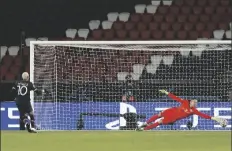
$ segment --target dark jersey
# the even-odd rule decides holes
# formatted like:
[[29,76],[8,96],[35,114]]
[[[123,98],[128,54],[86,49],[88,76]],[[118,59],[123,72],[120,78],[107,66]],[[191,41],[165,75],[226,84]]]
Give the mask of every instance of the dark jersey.
[[[30,101],[30,91],[36,91],[36,89],[32,83],[33,82],[27,81],[19,81],[21,82],[17,82],[12,89],[13,89],[14,93],[16,96],[16,101]],[[17,102],[20,103],[22,102]]]

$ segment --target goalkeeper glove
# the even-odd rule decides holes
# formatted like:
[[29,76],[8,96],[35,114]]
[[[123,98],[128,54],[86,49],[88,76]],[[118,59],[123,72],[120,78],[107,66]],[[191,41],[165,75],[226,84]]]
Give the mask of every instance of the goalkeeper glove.
[[211,119],[219,123],[220,123],[224,120],[222,118],[216,117],[211,117]]
[[160,92],[167,95],[170,93],[165,90],[159,90],[159,92]]

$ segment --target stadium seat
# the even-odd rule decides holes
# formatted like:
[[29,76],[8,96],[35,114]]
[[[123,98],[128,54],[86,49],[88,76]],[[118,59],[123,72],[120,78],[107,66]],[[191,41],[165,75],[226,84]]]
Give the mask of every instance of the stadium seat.
[[229,27],[228,23],[219,22],[218,25],[218,29],[227,30],[229,29]]
[[12,74],[17,75],[20,73],[20,68],[18,66],[12,65],[14,66],[11,66],[9,70]]
[[189,31],[189,38],[190,40],[194,40],[198,39],[199,35],[200,34],[196,31]]
[[167,9],[170,7],[166,6],[159,6],[157,12],[158,13],[162,15],[163,15],[167,14],[169,10]]
[[175,32],[173,31],[169,30],[165,32],[165,40],[175,40]]
[[138,40],[139,38],[139,31],[137,30],[133,30],[129,31],[129,36],[130,40]]
[[140,34],[141,40],[150,40],[151,35],[151,31],[149,30],[143,30],[145,31],[141,31]]
[[102,38],[103,34],[103,30],[100,29],[96,29],[92,31],[92,36],[94,40],[100,40]]
[[102,29],[111,29],[113,24],[113,22],[111,21],[103,21],[102,24]]
[[172,24],[172,30],[176,31],[181,30],[182,26],[182,24],[178,22],[174,22],[176,23]]
[[130,75],[131,75],[133,80],[135,80],[135,81],[140,79],[141,74],[130,73]]
[[153,5],[147,5],[146,9],[147,13],[151,14],[155,14],[157,10],[157,6]]
[[37,41],[48,41],[49,40],[48,37],[41,37],[37,38]]
[[152,35],[152,39],[157,40],[162,40],[163,38],[163,32],[160,30],[152,30],[154,31],[150,31],[152,32],[151,37]]
[[124,29],[124,22],[120,21],[115,21],[112,26],[113,29],[115,30],[119,30]]
[[162,0],[163,4],[164,5],[171,6],[172,4],[172,0]]
[[161,4],[161,0],[153,0],[151,1],[152,5],[159,6]]
[[220,22],[221,18],[221,15],[217,14],[212,14],[211,17],[211,21],[215,23],[216,23]]
[[14,56],[16,56],[18,53],[20,48],[18,47],[20,46],[11,46],[9,48],[8,47],[9,55]]
[[[201,22],[198,22],[195,27],[196,31],[200,32],[204,30],[205,28],[205,24]],[[209,30],[208,28],[207,30]]]
[[174,57],[173,55],[165,55],[162,57],[164,65],[171,65],[173,63]]
[[184,2],[183,0],[174,0],[173,2],[173,6],[174,5],[181,7],[183,7],[181,6],[185,3]]
[[99,29],[100,23],[100,21],[98,20],[91,20],[89,23],[89,28],[92,30]]
[[8,68],[9,67],[2,65],[0,67],[0,72],[2,76],[1,78],[2,78],[4,74],[5,77],[6,72],[7,74]]
[[187,6],[183,6],[179,9],[181,9],[181,13],[186,15],[190,14],[192,10],[191,7]]
[[123,12],[119,14],[119,21],[121,21],[125,22],[129,20],[130,15],[131,14],[127,12]]
[[196,0],[185,0],[184,2],[187,6],[191,6],[191,7],[195,5]]
[[221,6],[230,6],[230,0],[221,0],[219,1]]
[[14,65],[19,67],[22,66],[22,59],[23,59],[21,55],[17,55],[14,59]]
[[159,26],[160,24],[156,22],[153,22],[149,23],[149,30],[158,30],[159,28]]
[[216,13],[221,15],[226,13],[226,7],[222,6],[217,6],[216,9]]
[[141,14],[135,13],[134,13],[130,15],[130,20],[134,22],[139,22],[141,17]]
[[210,16],[206,15],[207,14],[204,14],[200,15],[200,21],[206,23],[210,21]]
[[169,11],[169,13],[176,15],[179,14],[180,10],[180,8],[179,7],[174,5],[175,6],[170,6]]
[[201,34],[201,38],[205,38],[209,39],[212,38],[212,32],[210,31],[202,31]]
[[163,31],[169,30],[171,26],[171,24],[166,22],[162,22],[160,25],[160,29]]
[[162,55],[153,55],[149,58],[151,59],[151,64],[156,65],[158,65],[159,66],[161,62],[162,58]]
[[209,0],[208,2],[210,6],[214,6],[215,7],[219,5],[219,1],[217,0]]
[[105,29],[107,30],[103,30],[103,33],[104,37],[103,35],[104,39],[105,40],[113,40],[114,36],[114,30],[112,29]]
[[231,36],[231,30],[227,30],[225,33],[226,37],[226,39],[232,39]]
[[154,22],[162,22],[164,20],[164,16],[159,14],[154,14],[153,18]]
[[177,39],[180,40],[186,40],[187,38],[187,32],[183,30],[179,31],[177,33]]
[[125,30],[117,30],[116,33],[117,38],[120,40],[125,40],[127,36],[127,31]]
[[131,21],[127,21],[126,23],[125,21],[125,29],[128,30],[133,30],[135,28],[136,24],[135,23]]
[[194,25],[191,23],[188,22],[184,24],[184,30],[189,31],[193,29]]
[[30,54],[30,48],[28,47],[24,47],[23,50],[23,56],[28,57]]
[[67,29],[65,33],[67,38],[69,38],[74,39],[75,38],[77,33],[77,29]]
[[207,3],[207,0],[197,0],[197,4],[198,6],[202,6],[205,7]]
[[206,29],[210,31],[216,30],[217,26],[218,25],[213,22],[208,22],[206,25]]
[[5,46],[1,46],[0,49],[0,63],[1,61],[1,60],[5,55],[7,51],[8,48]]
[[26,38],[25,40],[26,46],[30,46],[30,41],[36,41],[36,39],[34,38]]
[[225,31],[223,30],[214,30],[213,33],[214,38],[219,40],[223,39],[223,38]]
[[198,6],[194,6],[193,9],[193,14],[200,15],[201,15],[203,11],[203,7]]
[[87,39],[89,33],[89,29],[79,29],[78,32],[78,37],[82,38]]
[[107,18],[109,22],[110,21],[113,22],[117,20],[119,15],[118,12],[110,12],[107,14]]
[[208,15],[210,15],[214,13],[215,12],[215,8],[210,6],[206,6],[204,9],[204,13]]
[[144,13],[146,14],[142,14],[141,17],[142,22],[146,24],[150,23],[153,19],[153,15],[148,13]]
[[158,66],[157,65],[149,64],[147,65],[146,66],[146,72],[151,74],[155,74],[157,70]]
[[194,14],[190,14],[188,17],[188,21],[192,23],[194,23],[198,22],[199,18],[199,16]]
[[138,74],[140,74],[141,75],[143,71],[145,66],[142,64],[134,64],[133,67],[133,73]]
[[176,19],[175,15],[171,14],[169,14],[165,16],[165,21],[169,23],[173,23],[177,20]]
[[145,11],[146,5],[144,4],[139,4],[135,5],[135,12],[138,13],[143,14]]
[[126,80],[126,76],[130,74],[127,72],[118,72],[117,75],[117,79],[120,81],[125,81]]
[[137,25],[137,30],[142,31],[147,29],[147,25],[146,24],[142,22],[138,22]]
[[5,79],[5,80],[9,81],[17,79],[15,78],[17,77],[13,74],[9,72],[7,74],[6,72]]
[[177,21],[181,23],[185,23],[187,19],[187,15],[185,15],[181,14],[183,15],[178,15]]

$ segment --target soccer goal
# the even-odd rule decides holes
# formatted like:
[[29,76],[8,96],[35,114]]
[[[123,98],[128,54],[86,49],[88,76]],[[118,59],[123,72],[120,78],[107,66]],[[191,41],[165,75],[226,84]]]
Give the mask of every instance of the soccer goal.
[[209,130],[231,130],[231,107],[230,100],[232,85],[232,58],[231,41],[203,40],[195,41],[32,41],[30,44],[30,78],[38,89],[45,89],[49,91],[50,95],[37,96],[32,93],[31,96],[35,111],[37,125],[44,130],[119,130],[128,127],[128,119],[124,116],[128,113],[136,113],[133,120],[139,123],[154,114],[156,114],[169,107],[178,106],[178,103],[159,93],[158,89],[164,89],[184,98],[198,100],[198,109],[207,114],[214,116],[220,116],[228,119],[229,123],[226,128],[222,128],[212,121],[200,118],[195,115],[167,126],[160,126],[156,130],[186,129]]

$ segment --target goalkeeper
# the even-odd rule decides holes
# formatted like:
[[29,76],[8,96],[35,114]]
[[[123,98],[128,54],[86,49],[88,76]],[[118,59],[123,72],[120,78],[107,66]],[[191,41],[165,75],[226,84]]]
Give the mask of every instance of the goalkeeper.
[[[210,119],[218,122],[221,124],[226,121],[220,118],[216,117],[212,117],[206,114],[200,112],[196,109],[197,101],[198,100],[185,100],[178,97],[171,93],[166,91],[167,90],[160,90],[161,93],[168,95],[171,99],[175,100],[182,104],[178,107],[174,107],[167,109],[156,115],[154,115],[149,119],[140,127],[139,126],[138,130],[149,130],[155,128],[159,125],[165,125],[170,124],[187,117],[191,115],[195,114],[201,117],[206,119]],[[163,118],[156,122],[155,121],[160,118]]]

